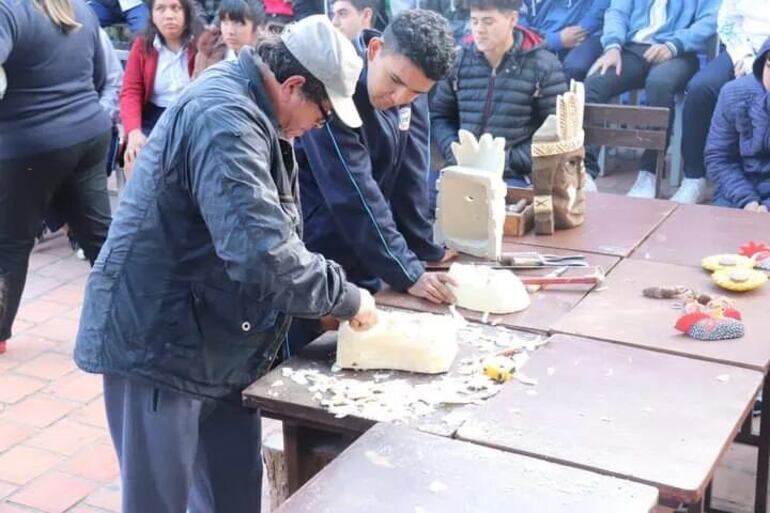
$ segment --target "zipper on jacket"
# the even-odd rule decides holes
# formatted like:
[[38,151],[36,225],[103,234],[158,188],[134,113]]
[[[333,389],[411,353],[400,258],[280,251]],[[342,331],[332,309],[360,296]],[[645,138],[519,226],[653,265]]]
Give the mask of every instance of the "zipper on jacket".
[[485,133],[487,126],[489,117],[491,113],[492,97],[496,76],[496,69],[494,69],[491,74],[490,81],[488,86],[483,118],[482,127],[479,137]]

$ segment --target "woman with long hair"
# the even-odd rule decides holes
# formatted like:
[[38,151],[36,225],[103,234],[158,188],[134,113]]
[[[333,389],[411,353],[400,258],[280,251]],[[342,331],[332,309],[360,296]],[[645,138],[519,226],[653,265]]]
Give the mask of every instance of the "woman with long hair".
[[100,105],[98,93],[105,83],[105,64],[100,42],[98,20],[84,0],[31,0],[25,1],[0,2],[0,64],[7,74],[7,89],[0,103],[0,289],[4,304],[0,306],[0,353],[5,351],[25,283],[29,257],[38,230],[49,207],[54,208],[72,230],[76,240],[92,264],[106,236],[110,221],[110,209],[104,169],[111,128],[109,117]]
[[148,0],[151,17],[145,30],[134,42],[127,61],[120,101],[120,113],[127,140],[124,156],[126,171],[130,172],[134,162],[158,119],[168,106],[172,105],[193,79],[196,48],[193,40],[199,24],[193,0]]

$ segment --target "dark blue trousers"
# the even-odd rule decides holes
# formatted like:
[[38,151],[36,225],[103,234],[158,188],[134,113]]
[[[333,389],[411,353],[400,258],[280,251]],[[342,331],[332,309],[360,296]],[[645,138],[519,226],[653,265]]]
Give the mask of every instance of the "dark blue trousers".
[[148,8],[143,4],[123,12],[117,0],[103,1],[89,0],[89,4],[97,16],[102,27],[108,27],[120,23],[126,23],[133,34],[137,34],[147,26],[150,16]]
[[260,508],[262,473],[261,450],[261,426],[259,413],[241,406],[218,401],[197,399],[136,379],[104,375],[104,396],[110,433],[118,456],[122,482],[122,513],[258,513]]
[[562,50],[558,54],[559,59],[562,61],[564,73],[568,83],[572,79],[579,81],[584,81],[589,70],[595,61],[602,55],[603,49],[599,36],[591,36],[575,48]]
[[721,88],[728,82],[735,78],[732,60],[727,52],[723,52],[696,74],[690,81],[687,87],[687,93],[683,111],[682,153],[684,164],[684,175],[689,178],[702,178],[706,176],[704,157],[705,146],[713,114]]

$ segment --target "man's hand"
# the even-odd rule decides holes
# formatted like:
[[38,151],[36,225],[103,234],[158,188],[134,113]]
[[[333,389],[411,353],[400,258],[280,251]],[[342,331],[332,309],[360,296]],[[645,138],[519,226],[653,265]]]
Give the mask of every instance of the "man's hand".
[[142,133],[141,129],[134,129],[128,134],[128,138],[126,148],[124,155],[125,171],[128,179],[136,159],[143,146],[147,143],[147,137]]
[[659,64],[671,60],[674,56],[670,48],[664,44],[652,44],[645,52],[643,56],[646,61],[652,64]]
[[567,26],[559,32],[562,45],[566,48],[574,48],[580,44],[588,37],[588,33],[580,26]]
[[360,294],[360,304],[359,309],[355,316],[349,321],[351,328],[357,331],[363,331],[371,328],[378,322],[378,314],[375,302],[373,297],[367,290],[359,288]]
[[753,201],[748,203],[743,207],[744,210],[756,212],[768,212],[768,209],[766,205],[758,203],[757,201]]
[[437,304],[447,303],[451,304],[457,300],[447,285],[452,285],[457,286],[457,282],[450,276],[446,273],[440,272],[424,272],[414,285],[407,290],[408,293],[414,296],[423,298]]
[[620,49],[612,48],[604,53],[602,56],[597,59],[589,71],[588,76],[598,72],[603,76],[610,68],[614,67],[618,76],[620,76],[622,68],[622,58]]

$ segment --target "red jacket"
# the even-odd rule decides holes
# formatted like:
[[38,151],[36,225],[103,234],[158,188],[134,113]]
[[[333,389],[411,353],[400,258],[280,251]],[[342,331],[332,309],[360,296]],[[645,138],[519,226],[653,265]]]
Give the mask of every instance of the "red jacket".
[[[135,129],[141,129],[143,108],[149,102],[153,92],[158,63],[158,52],[153,48],[149,54],[146,52],[143,39],[140,37],[135,39],[129,54],[124,75],[123,84],[120,95],[120,116],[126,135]],[[188,70],[191,77],[193,73],[196,52],[194,44],[188,44]]]

